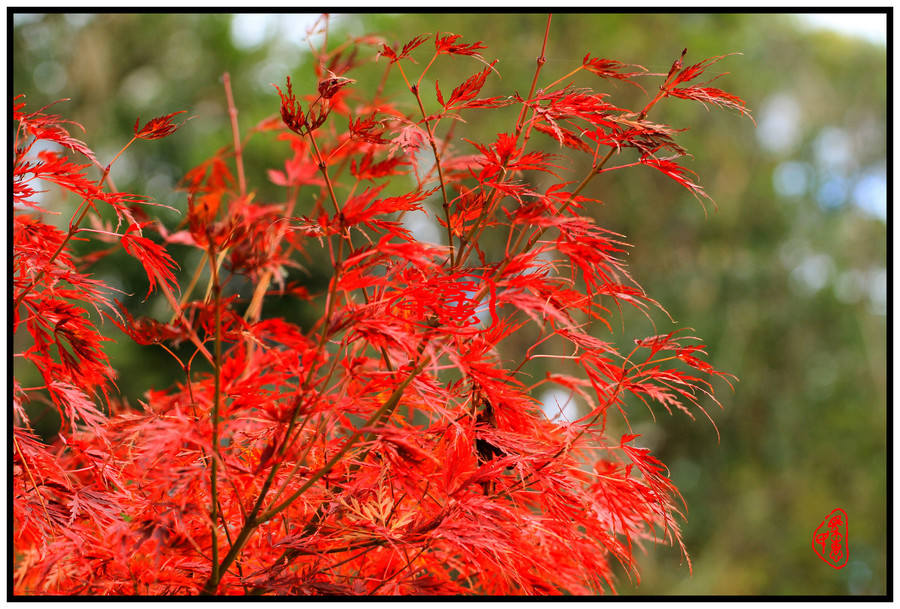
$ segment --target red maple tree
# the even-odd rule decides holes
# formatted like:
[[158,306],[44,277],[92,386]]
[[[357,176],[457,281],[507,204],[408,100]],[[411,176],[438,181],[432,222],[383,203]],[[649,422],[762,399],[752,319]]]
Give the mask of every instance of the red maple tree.
[[[626,414],[628,396],[693,414],[712,393],[711,378],[723,375],[701,359],[703,344],[678,332],[639,340],[628,353],[597,336],[612,332],[614,311],[626,304],[645,311],[657,306],[630,277],[622,260],[623,238],[597,225],[585,211],[598,203],[582,193],[599,174],[639,164],[658,169],[700,197],[708,197],[678,162],[687,153],[674,139],[678,130],[646,118],[658,101],[671,96],[748,112],[740,99],[709,86],[687,85],[720,57],[685,67],[683,52],[667,75],[587,54],[579,68],[606,80],[664,79],[655,96],[639,113],[615,107],[604,94],[570,84],[572,73],[540,88],[550,20],[528,95],[482,96],[497,71],[482,42],[462,43],[458,34],[424,35],[361,60],[368,37],[316,55],[317,90],[300,96],[289,78],[278,90],[281,120],[267,119],[242,137],[225,75],[235,143],[185,175],[187,221],[173,232],[148,215],[146,198],[116,191],[92,150],[69,134],[66,120],[15,98],[12,332],[24,325],[31,345],[15,355],[41,372],[43,385],[26,387],[13,378],[14,594],[145,595],[597,594],[614,589],[611,559],[636,575],[635,544],[662,539],[679,544],[679,496],[662,463],[632,433],[610,438],[607,418]],[[174,386],[148,391],[135,410],[123,407],[114,390],[115,366],[103,349],[109,340],[92,320],[91,309],[108,317],[140,346],[168,351],[184,373]],[[113,244],[95,257],[123,251],[139,261],[147,276],[149,294],[161,291],[173,312],[169,321],[132,316],[70,251],[73,240],[92,238]],[[247,138],[269,135],[291,149],[283,165],[267,175],[285,194],[281,202],[262,202],[247,185],[242,152]],[[454,124],[468,112],[510,106],[520,109],[508,131],[476,141],[454,139]],[[360,94],[346,73],[378,65],[407,84],[412,104]],[[75,194],[82,201],[65,232],[45,221],[37,179]],[[534,391],[548,384],[582,399],[588,413],[574,422],[546,415]],[[288,281],[287,269],[322,251],[332,271],[322,292]],[[476,63],[474,75],[453,86],[435,82],[433,94],[422,85],[446,54]],[[65,422],[57,439],[42,439],[33,432],[26,405],[34,401],[50,401]],[[292,298],[317,311],[318,321],[308,329],[264,311],[267,298]],[[403,224],[403,217],[433,211],[446,236],[443,243],[423,242]],[[166,137],[179,127],[173,113],[135,126],[133,140]],[[174,242],[202,251],[205,265],[189,278],[169,252]],[[519,331],[537,338],[517,362],[500,357],[502,346]],[[589,156],[593,166],[579,181],[564,180],[565,154]],[[549,357],[561,365],[538,380],[524,374],[523,365]],[[231,277],[247,276],[256,290],[246,300],[228,289]],[[115,210],[118,226],[83,225],[106,205]],[[637,161],[608,166],[628,149],[635,149]],[[536,132],[554,138],[556,151],[545,151]],[[547,188],[528,178],[538,172],[554,180]]]

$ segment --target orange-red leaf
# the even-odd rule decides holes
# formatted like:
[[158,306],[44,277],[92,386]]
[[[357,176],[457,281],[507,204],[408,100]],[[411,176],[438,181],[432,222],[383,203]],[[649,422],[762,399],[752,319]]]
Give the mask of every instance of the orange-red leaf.
[[136,138],[150,140],[163,138],[170,135],[183,125],[189,118],[178,124],[173,124],[172,118],[187,111],[178,111],[168,115],[154,118],[147,122],[143,127],[139,127],[140,117],[137,118],[134,125],[134,135]]
[[121,242],[125,251],[139,260],[146,272],[149,280],[147,298],[156,286],[158,279],[171,288],[177,288],[177,282],[172,270],[179,267],[162,245],[156,243],[149,239],[138,234],[141,229],[151,223],[132,224],[122,236]]

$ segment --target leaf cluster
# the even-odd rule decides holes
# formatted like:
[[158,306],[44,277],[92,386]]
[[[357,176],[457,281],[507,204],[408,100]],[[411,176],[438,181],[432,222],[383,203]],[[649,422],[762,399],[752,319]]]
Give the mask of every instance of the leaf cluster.
[[[646,312],[659,306],[628,276],[623,238],[597,225],[581,210],[600,203],[581,194],[599,174],[635,165],[654,167],[699,195],[706,196],[676,161],[686,153],[674,140],[678,130],[645,119],[662,97],[678,96],[746,111],[738,98],[711,88],[681,87],[719,58],[682,69],[680,58],[652,103],[638,113],[614,107],[603,93],[573,87],[566,76],[538,90],[543,49],[528,94],[483,96],[497,70],[478,53],[487,47],[436,33],[433,54],[419,65],[412,56],[431,36],[420,35],[397,49],[385,44],[365,58],[369,37],[316,50],[318,87],[303,96],[287,78],[277,115],[241,133],[226,74],[234,141],[185,175],[180,186],[188,203],[185,222],[170,230],[148,216],[144,198],[118,192],[89,148],[69,135],[62,118],[15,104],[13,331],[23,322],[33,344],[17,355],[39,369],[45,385],[14,388],[15,591],[30,594],[592,594],[614,589],[610,560],[618,560],[636,577],[635,546],[660,539],[680,544],[678,494],[662,463],[631,433],[611,437],[607,417],[627,415],[628,397],[693,414],[712,393],[711,378],[725,376],[703,360],[700,341],[675,333],[639,340],[627,354],[596,335],[613,331],[614,314],[624,303]],[[151,390],[131,409],[111,395],[116,373],[102,346],[109,340],[90,319],[89,307],[110,317],[134,342],[170,353],[184,374],[177,386]],[[139,261],[147,276],[149,293],[165,297],[171,319],[134,318],[70,251],[71,241],[94,236]],[[249,137],[268,139],[287,153],[283,164],[266,175],[283,190],[283,200],[259,201],[243,169],[243,150]],[[454,138],[454,127],[466,113],[509,106],[521,111],[507,131],[475,141]],[[65,233],[44,221],[35,180],[53,183],[83,200]],[[447,56],[484,65],[445,95],[435,79],[434,99],[426,99],[420,83]],[[23,404],[36,399],[51,400],[66,424],[56,443],[46,444],[35,436]],[[411,96],[405,101],[355,89],[347,73],[380,67],[385,78],[402,78]],[[557,386],[583,401],[587,414],[572,422],[547,414],[534,395],[543,386]],[[586,55],[581,70],[630,83],[647,76],[644,69]],[[287,272],[315,258],[326,260],[331,279],[320,291],[291,284]],[[310,328],[265,312],[275,299],[292,299],[319,312]],[[133,141],[171,136],[177,112],[135,125]],[[421,241],[406,221],[421,214],[447,231],[443,243]],[[500,358],[502,346],[524,330],[538,337],[517,362]],[[591,155],[593,168],[579,180],[562,179],[567,154]],[[174,244],[197,251],[203,262],[191,276],[172,257]],[[82,221],[107,204],[116,211],[117,227],[84,228]],[[558,370],[538,380],[522,370],[536,359],[551,359]],[[640,162],[606,166],[626,149],[638,149]],[[102,176],[91,180],[72,155],[85,156]],[[254,287],[249,297],[228,290],[240,277]],[[552,136],[560,149],[546,152],[535,132]],[[506,246],[499,253],[482,245],[499,235]],[[547,187],[534,186],[538,173],[556,180]],[[406,70],[424,64],[417,77]]]

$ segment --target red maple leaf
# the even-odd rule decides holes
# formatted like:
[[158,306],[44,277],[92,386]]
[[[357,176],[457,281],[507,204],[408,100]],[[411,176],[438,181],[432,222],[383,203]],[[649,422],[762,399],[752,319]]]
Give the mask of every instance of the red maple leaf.
[[134,135],[136,138],[149,140],[158,139],[169,136],[182,126],[188,120],[193,117],[186,119],[180,123],[176,124],[172,122],[172,118],[187,111],[179,111],[163,116],[154,118],[147,122],[143,127],[139,127],[139,116],[136,120],[134,126]]
[[141,263],[149,279],[148,298],[156,286],[157,281],[161,281],[171,289],[177,287],[177,282],[172,270],[179,267],[162,245],[156,243],[149,239],[138,234],[145,226],[152,224],[151,222],[140,224],[132,224],[122,236],[121,243],[126,252],[138,259]]
[[387,44],[383,43],[379,56],[387,56],[391,63],[395,63],[403,59],[408,59],[414,63],[416,62],[410,57],[409,53],[427,40],[431,35],[418,35],[403,46],[400,53],[398,54]]

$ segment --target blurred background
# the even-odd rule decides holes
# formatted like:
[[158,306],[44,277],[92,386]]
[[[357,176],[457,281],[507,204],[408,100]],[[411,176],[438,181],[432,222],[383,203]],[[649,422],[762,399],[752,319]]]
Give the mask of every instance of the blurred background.
[[[541,82],[546,85],[577,67],[585,54],[633,63],[664,74],[687,46],[686,64],[733,52],[708,70],[708,77],[729,71],[713,85],[744,98],[756,121],[682,100],[666,100],[655,108],[651,120],[689,129],[679,140],[695,157],[685,162],[719,206],[707,213],[687,191],[646,167],[606,174],[592,183],[588,195],[605,201],[594,213],[601,226],[624,235],[633,246],[627,258],[632,275],[674,320],[655,310],[651,320],[627,310],[614,338],[626,346],[633,338],[687,327],[706,344],[710,363],[740,378],[732,391],[724,382],[715,385],[722,408],[707,400],[704,404],[714,422],[658,411],[655,423],[639,403],[628,416],[635,430],[668,466],[688,505],[683,534],[693,563],[693,576],[675,548],[650,545],[639,552],[641,583],[620,577],[621,594],[862,595],[885,594],[888,580],[887,417],[887,51],[884,37],[858,37],[823,27],[803,14],[554,14]],[[77,133],[107,163],[130,138],[134,122],[184,109],[196,117],[173,136],[156,142],[137,142],[111,172],[118,189],[150,195],[160,203],[185,210],[184,193],[172,191],[183,173],[232,141],[221,76],[229,71],[243,132],[279,108],[275,88],[290,74],[299,92],[314,87],[307,32],[316,15],[70,14],[15,14],[11,36],[13,95],[25,93],[29,110],[66,97],[53,111],[84,125],[86,133]],[[367,33],[399,46],[421,33],[461,33],[463,42],[484,41],[486,60],[497,59],[502,79],[489,79],[482,95],[527,93],[546,25],[542,14],[370,14],[331,16],[329,48]],[[134,405],[150,387],[170,387],[179,372],[169,359],[123,340],[110,348],[122,397]],[[846,511],[849,523],[849,564],[836,571],[811,550],[813,532],[835,507]],[[253,139],[245,155],[249,180],[261,199],[279,200],[279,190],[266,180],[266,169],[279,167],[288,152],[283,143]],[[167,316],[164,302],[142,302],[147,277],[118,258],[114,266],[97,265],[94,273],[132,297],[125,302],[148,315]],[[611,94],[612,104],[641,108],[648,98],[638,88],[579,76],[574,81]],[[482,142],[511,127],[508,117],[471,112],[459,135],[478,134]],[[448,58],[436,69],[445,93],[479,68],[469,58]],[[361,87],[376,86],[382,66],[349,74]],[[172,231],[182,216],[163,210],[163,221]],[[864,17],[867,25],[886,27],[885,14]],[[50,413],[42,418],[42,432],[51,436],[55,424]],[[586,167],[573,167],[572,180],[584,175]],[[648,77],[645,87],[652,94],[656,81]],[[377,45],[362,49],[374,58]]]

